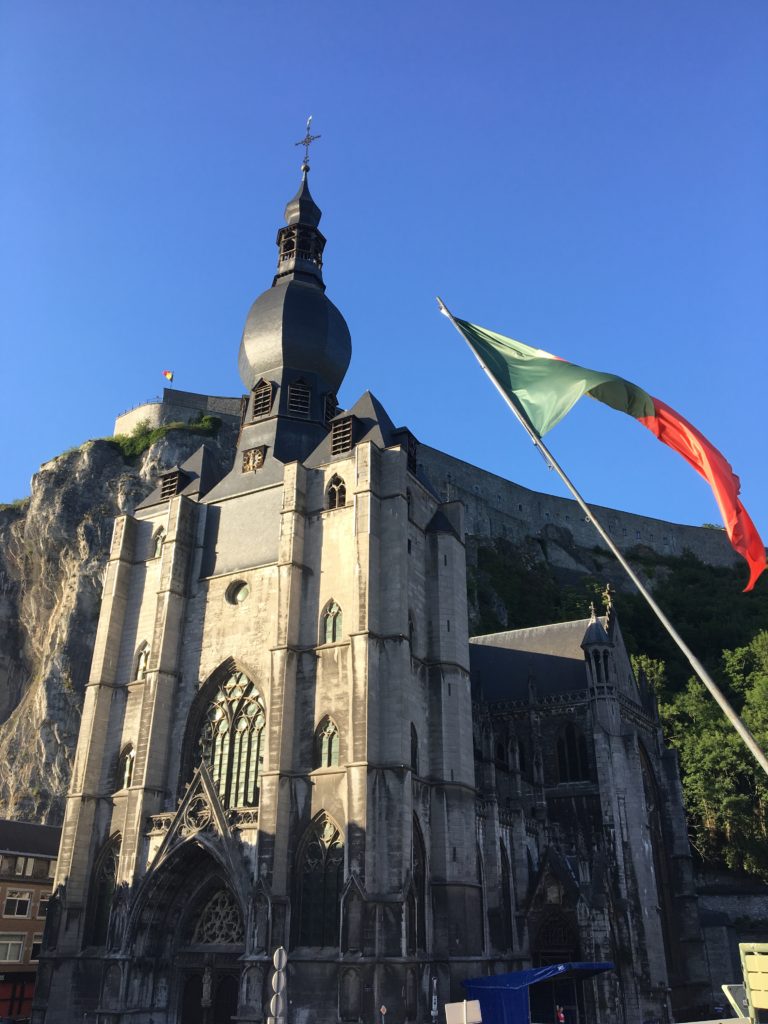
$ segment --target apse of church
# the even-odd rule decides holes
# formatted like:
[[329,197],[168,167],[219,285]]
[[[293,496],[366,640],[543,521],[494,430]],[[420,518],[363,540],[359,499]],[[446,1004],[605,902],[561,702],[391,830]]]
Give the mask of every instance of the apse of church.
[[463,997],[462,979],[560,958],[617,960],[617,972],[559,996],[574,1023],[668,1019],[670,975],[665,943],[696,950],[695,911],[686,888],[689,859],[675,766],[664,751],[652,702],[632,675],[615,618],[544,627],[542,635],[468,638],[463,508],[437,495],[420,464],[417,442],[368,391],[348,410],[339,410],[336,398],[351,357],[350,331],[325,292],[320,211],[310,194],[306,162],[299,190],[286,208],[273,284],[252,304],[237,361],[246,393],[233,469],[216,480],[204,448],[160,478],[154,491],[115,527],[45,941],[33,1020],[53,1024],[83,1018],[98,1024],[210,1024],[267,1019],[273,952],[287,948],[288,1023],[373,1020],[382,1004],[397,1023],[429,1020],[433,984],[441,1004]]

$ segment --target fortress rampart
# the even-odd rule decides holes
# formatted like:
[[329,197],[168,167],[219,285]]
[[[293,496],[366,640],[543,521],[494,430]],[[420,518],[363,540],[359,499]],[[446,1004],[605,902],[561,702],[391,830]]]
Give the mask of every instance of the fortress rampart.
[[[533,536],[557,535],[557,528],[570,532],[576,546],[587,548],[599,547],[607,551],[607,547],[574,500],[533,491],[422,444],[417,460],[443,500],[459,500],[465,505],[465,532],[478,536],[505,537],[514,542]],[[688,550],[706,564],[728,566],[741,561],[722,530],[678,524],[595,505],[594,509],[602,524],[623,551],[642,545],[662,555],[678,557]]]
[[130,434],[139,423],[146,423],[152,428],[173,422],[188,422],[197,418],[202,414],[215,415],[223,420],[240,421],[241,398],[214,396],[183,391],[171,388],[165,388],[162,395],[141,404],[120,414],[115,420],[114,434]]

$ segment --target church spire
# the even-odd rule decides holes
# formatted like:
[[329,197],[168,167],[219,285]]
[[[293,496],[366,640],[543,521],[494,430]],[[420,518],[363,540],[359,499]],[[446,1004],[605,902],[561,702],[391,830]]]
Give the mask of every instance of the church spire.
[[324,287],[322,276],[322,255],[326,240],[318,228],[322,213],[312,197],[308,186],[309,160],[309,147],[320,135],[312,135],[310,129],[312,118],[311,114],[307,121],[305,138],[295,144],[306,148],[301,168],[302,178],[299,190],[286,206],[285,211],[286,226],[278,230],[277,243],[279,249],[278,266],[273,284],[288,276]]

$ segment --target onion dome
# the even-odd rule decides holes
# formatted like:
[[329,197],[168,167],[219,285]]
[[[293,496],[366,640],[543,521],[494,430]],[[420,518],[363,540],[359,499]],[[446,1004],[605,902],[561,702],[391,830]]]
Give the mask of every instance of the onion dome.
[[271,379],[279,384],[284,372],[290,370],[314,377],[319,390],[336,394],[345,374],[351,357],[351,339],[344,317],[326,296],[322,273],[322,256],[326,240],[318,228],[322,213],[309,192],[308,165],[305,161],[300,188],[285,208],[286,225],[278,230],[277,243],[279,251],[277,271],[271,287],[255,300],[247,317],[240,348],[238,366],[243,383],[250,392],[261,379]]

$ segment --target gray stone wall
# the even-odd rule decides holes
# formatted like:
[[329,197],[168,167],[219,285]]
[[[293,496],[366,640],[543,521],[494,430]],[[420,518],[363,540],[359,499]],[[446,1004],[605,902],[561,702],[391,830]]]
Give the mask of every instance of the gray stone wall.
[[185,423],[204,414],[214,415],[226,420],[239,423],[241,399],[193,393],[165,387],[161,398],[143,403],[120,414],[115,421],[113,434],[130,434],[139,423],[146,423],[152,428],[173,422]]
[[[424,445],[419,448],[419,463],[444,501],[462,501],[465,508],[466,533],[480,536],[503,536],[514,542],[522,542],[527,537],[540,535],[547,527],[556,526],[568,531],[577,547],[588,549],[596,547],[608,549],[574,500],[535,492]],[[617,545],[625,551],[639,545],[649,548],[661,555],[678,556],[689,550],[708,565],[731,565],[740,561],[722,530],[682,525],[595,505],[594,510]],[[566,558],[562,567],[584,571],[578,563],[570,564]]]

